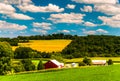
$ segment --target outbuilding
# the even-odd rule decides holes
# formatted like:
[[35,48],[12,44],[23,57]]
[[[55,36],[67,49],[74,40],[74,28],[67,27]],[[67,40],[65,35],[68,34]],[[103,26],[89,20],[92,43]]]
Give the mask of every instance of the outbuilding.
[[44,64],[45,68],[45,69],[54,68],[63,68],[64,67],[64,63],[61,63],[56,60],[49,60],[48,62]]
[[92,64],[95,65],[106,65],[107,64],[106,60],[92,60]]

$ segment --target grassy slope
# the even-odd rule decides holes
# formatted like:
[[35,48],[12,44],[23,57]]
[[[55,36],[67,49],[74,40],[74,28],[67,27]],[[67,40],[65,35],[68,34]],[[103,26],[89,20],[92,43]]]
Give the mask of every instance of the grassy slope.
[[15,75],[5,76],[0,76],[0,81],[120,81],[119,77],[120,73],[119,70],[120,72],[120,65],[113,65],[111,66],[102,66],[98,67],[82,68],[77,68],[64,70],[53,72],[38,73],[24,74]]
[[[30,40],[30,42],[28,43],[19,43],[19,46],[31,47],[33,49],[44,52],[54,52],[52,51],[58,52],[63,50],[71,41],[72,40]],[[14,50],[18,47],[13,46],[13,50]]]

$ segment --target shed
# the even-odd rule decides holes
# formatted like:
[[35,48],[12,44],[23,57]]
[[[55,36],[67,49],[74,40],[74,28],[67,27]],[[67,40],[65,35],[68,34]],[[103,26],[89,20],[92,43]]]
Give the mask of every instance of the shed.
[[56,60],[49,60],[48,62],[44,64],[45,68],[45,69],[54,68],[63,68],[64,67],[64,63],[61,63]]
[[92,60],[92,64],[95,65],[106,65],[107,64],[106,60]]

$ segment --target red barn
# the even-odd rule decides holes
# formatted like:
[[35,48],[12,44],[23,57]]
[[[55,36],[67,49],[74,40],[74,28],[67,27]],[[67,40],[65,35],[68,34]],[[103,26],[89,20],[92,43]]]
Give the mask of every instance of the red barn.
[[55,60],[52,60],[48,61],[48,62],[44,64],[45,68],[45,69],[54,68],[60,68],[64,67],[64,64],[59,62]]

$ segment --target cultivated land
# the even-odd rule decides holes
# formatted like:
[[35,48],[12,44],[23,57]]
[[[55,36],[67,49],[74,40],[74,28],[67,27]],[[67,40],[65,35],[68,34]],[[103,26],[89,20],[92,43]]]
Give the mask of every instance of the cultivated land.
[[69,43],[71,43],[72,40],[30,40],[30,42],[26,43],[21,43],[17,44],[20,46],[13,46],[12,49],[14,50],[18,47],[30,47],[35,50],[43,52],[54,52],[52,51],[57,52],[59,52],[63,50]]
[[[120,64],[120,57],[90,57],[91,60],[107,60],[111,59],[115,62],[118,63],[119,62]],[[63,61],[68,62],[79,62],[83,60],[83,58],[75,58],[73,59],[66,59]]]
[[17,80],[22,81],[120,81],[119,74],[120,76],[120,67],[119,69],[120,65],[111,65],[109,66],[103,66],[93,67],[77,68],[67,69],[56,71],[45,72],[39,73],[34,73],[24,74],[12,75],[4,76],[0,76],[0,81],[19,81]]

